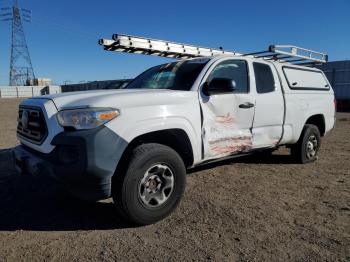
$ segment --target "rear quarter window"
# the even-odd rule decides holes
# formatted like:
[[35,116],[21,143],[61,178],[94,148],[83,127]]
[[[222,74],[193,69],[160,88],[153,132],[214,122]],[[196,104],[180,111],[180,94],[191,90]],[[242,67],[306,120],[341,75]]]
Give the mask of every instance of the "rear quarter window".
[[291,89],[302,90],[328,90],[331,88],[330,87],[325,77],[322,73],[322,72],[310,69],[305,69],[290,67],[283,67],[284,74],[288,83],[288,84]]
[[253,65],[255,74],[256,84],[257,93],[261,94],[265,93],[269,93],[275,91],[275,84],[273,74],[269,65],[265,64],[259,63],[254,62]]

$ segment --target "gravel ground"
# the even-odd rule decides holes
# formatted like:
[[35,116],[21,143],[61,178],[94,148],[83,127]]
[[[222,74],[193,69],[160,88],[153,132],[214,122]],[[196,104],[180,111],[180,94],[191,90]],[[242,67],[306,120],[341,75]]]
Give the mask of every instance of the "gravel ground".
[[111,201],[88,203],[75,200],[61,193],[48,178],[21,177],[14,171],[10,148],[17,144],[15,136],[16,109],[19,100],[2,100],[0,102],[0,247],[0,261],[63,261],[112,260],[125,261],[136,260],[151,261],[155,260],[186,261],[196,260],[233,261],[350,261],[350,114],[342,113],[338,115],[337,128],[324,139],[319,161],[306,165],[299,165],[292,162],[286,149],[281,149],[269,157],[255,156],[245,157],[195,170],[189,174],[186,193],[179,207],[171,217],[154,225],[137,228],[133,228],[119,220],[114,213]]
[[20,104],[21,99],[0,99],[0,149],[13,147],[13,146],[18,144],[18,142],[16,138],[16,131],[17,109],[19,102]]

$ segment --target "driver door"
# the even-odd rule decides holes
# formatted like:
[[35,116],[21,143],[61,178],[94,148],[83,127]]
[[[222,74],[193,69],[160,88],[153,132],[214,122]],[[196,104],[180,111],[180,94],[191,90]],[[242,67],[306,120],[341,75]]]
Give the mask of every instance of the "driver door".
[[[249,78],[249,66],[247,61],[243,59],[227,59],[217,61],[212,67],[213,69],[207,74],[205,82],[200,93],[201,98],[200,101],[203,114],[202,133],[202,137],[204,160],[216,159],[234,154],[250,151],[252,147],[252,129],[254,114],[255,101],[254,96],[250,93]],[[211,82],[221,83],[222,79],[230,80],[232,84],[231,90],[220,90],[216,93],[210,95],[203,91],[204,86],[210,87]],[[212,81],[216,79],[221,81]]]

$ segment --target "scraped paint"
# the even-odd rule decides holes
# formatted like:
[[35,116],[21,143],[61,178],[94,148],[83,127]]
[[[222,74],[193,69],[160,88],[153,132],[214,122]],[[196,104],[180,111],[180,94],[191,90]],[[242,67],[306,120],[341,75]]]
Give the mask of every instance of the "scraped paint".
[[212,119],[205,122],[203,126],[203,134],[204,140],[205,158],[211,158],[222,157],[236,153],[249,151],[252,147],[252,133],[248,130],[246,131],[238,129],[233,116],[228,112],[226,116],[217,116]]

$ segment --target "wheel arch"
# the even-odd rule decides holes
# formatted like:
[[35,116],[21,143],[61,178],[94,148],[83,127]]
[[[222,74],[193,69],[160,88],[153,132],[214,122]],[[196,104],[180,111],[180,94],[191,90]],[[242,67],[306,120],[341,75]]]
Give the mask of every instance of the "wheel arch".
[[126,168],[126,165],[131,154],[133,149],[142,144],[151,143],[155,143],[164,145],[169,147],[176,151],[180,156],[184,162],[186,168],[191,167],[194,162],[194,157],[192,145],[189,137],[185,131],[181,129],[166,129],[164,130],[154,131],[140,135],[136,137],[128,144],[121,157],[118,163],[116,170],[115,175]]
[[311,124],[316,126],[319,130],[322,137],[325,135],[326,128],[325,119],[324,115],[322,114],[317,114],[310,116],[305,123],[304,126],[307,124]]

